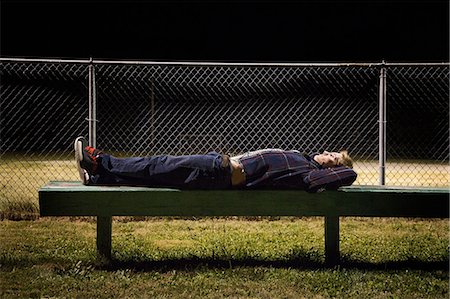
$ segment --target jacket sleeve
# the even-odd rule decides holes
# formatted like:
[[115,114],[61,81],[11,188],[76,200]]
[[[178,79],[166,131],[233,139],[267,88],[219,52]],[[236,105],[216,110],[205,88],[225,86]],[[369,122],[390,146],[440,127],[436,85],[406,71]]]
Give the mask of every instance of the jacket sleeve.
[[330,168],[314,170],[310,172],[305,176],[303,180],[307,187],[307,191],[312,192],[316,192],[322,189],[331,190],[335,190],[342,186],[348,186],[352,184],[356,179],[357,175],[355,171],[350,168],[343,166],[338,167]]

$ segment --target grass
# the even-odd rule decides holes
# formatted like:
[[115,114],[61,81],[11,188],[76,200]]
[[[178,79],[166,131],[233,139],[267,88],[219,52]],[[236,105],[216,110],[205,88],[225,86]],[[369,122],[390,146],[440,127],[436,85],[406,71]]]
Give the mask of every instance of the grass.
[[123,218],[115,218],[113,225],[113,262],[108,264],[97,261],[95,254],[95,222],[89,218],[77,219],[42,218],[35,221],[0,221],[0,283],[1,297],[8,298],[13,297],[148,298],[217,298],[221,297],[254,298],[449,298],[448,248],[449,234],[448,220],[428,220],[345,218],[341,219],[341,253],[344,261],[340,267],[328,268],[324,267],[323,220],[319,218],[283,218],[278,219],[264,218],[255,220],[202,218],[195,220],[153,218],[149,221],[129,221]]
[[29,158],[23,159],[19,157],[0,158],[0,219],[20,220],[23,219],[27,220],[36,219],[39,213],[38,199],[37,194],[38,189],[51,180],[79,180],[74,160],[34,160],[37,158]]
[[[41,157],[3,156],[0,160],[0,220],[0,270],[0,298],[65,297],[96,298],[217,298],[221,297],[254,298],[449,298],[448,271],[449,228],[447,220],[376,219],[356,218],[341,219],[341,266],[329,269],[324,266],[323,218],[280,218],[275,221],[271,218],[202,218],[194,220],[146,218],[115,218],[113,225],[113,263],[103,263],[96,260],[95,249],[96,222],[90,218],[38,218],[37,189],[50,180],[78,180],[72,157]],[[394,185],[448,186],[450,181],[449,165],[398,163],[388,166],[387,183]],[[362,162],[354,164],[359,175],[356,184],[377,184],[376,163]]]

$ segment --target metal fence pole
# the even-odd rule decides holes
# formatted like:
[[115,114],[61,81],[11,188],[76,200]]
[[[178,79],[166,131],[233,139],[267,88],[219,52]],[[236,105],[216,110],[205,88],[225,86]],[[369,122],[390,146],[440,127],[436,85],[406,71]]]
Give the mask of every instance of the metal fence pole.
[[385,185],[385,176],[386,154],[386,70],[383,66],[380,71],[379,92],[379,185]]
[[89,124],[89,145],[95,148],[96,146],[96,120],[97,122],[96,115],[96,88],[95,73],[95,69],[91,58],[90,60],[89,67],[89,116],[88,120]]

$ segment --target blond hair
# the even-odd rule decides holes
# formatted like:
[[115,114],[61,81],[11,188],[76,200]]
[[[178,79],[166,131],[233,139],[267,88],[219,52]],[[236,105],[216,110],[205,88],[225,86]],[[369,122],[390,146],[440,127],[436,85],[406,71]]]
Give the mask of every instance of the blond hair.
[[340,152],[342,155],[342,159],[340,160],[340,164],[347,167],[352,168],[353,168],[353,161],[349,154],[347,150],[341,150]]

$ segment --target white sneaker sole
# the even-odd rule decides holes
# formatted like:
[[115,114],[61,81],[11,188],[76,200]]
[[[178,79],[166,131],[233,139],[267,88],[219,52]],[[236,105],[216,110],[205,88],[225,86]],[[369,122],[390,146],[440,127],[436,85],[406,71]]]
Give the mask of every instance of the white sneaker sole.
[[87,185],[89,181],[89,175],[86,170],[84,170],[81,166],[81,162],[83,159],[83,145],[82,140],[81,142],[82,137],[77,137],[74,143],[75,157],[77,169],[79,173],[79,175],[81,182],[85,185]]

